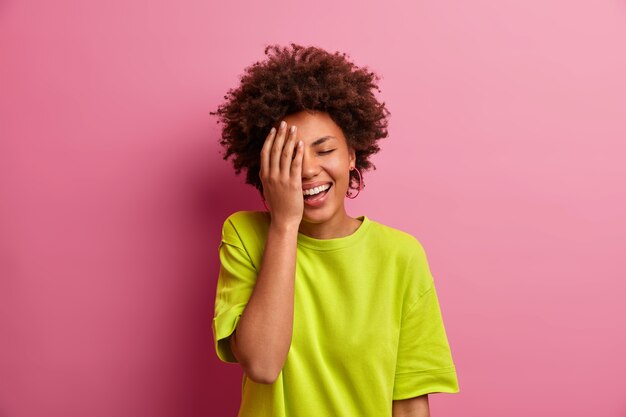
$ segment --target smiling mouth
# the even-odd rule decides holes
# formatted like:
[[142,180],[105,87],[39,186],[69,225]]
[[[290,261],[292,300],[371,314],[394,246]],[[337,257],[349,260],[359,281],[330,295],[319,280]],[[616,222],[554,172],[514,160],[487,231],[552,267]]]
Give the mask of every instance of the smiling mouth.
[[325,196],[332,188],[333,184],[330,184],[330,187],[326,190],[314,195],[304,195],[304,200],[307,201],[315,201]]

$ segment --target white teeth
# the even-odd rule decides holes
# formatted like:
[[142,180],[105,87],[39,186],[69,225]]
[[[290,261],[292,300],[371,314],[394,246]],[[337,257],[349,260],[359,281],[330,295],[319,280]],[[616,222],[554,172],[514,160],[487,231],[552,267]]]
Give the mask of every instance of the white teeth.
[[326,184],[321,186],[306,190],[303,191],[303,194],[306,195],[314,195],[326,190],[329,188],[330,188],[330,184]]

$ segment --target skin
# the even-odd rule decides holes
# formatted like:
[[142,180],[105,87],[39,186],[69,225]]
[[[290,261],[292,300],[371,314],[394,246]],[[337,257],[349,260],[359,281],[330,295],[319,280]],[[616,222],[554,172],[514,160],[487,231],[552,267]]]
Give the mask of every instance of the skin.
[[263,187],[265,200],[271,213],[271,220],[260,268],[254,288],[234,333],[230,337],[231,350],[248,378],[258,383],[271,384],[275,382],[283,367],[291,344],[293,329],[294,289],[297,241],[299,226],[303,216],[302,174],[303,147],[295,147],[296,132],[287,135],[286,125],[270,133],[266,138],[261,153],[261,166],[259,174]]
[[393,417],[430,417],[428,394],[407,399],[393,401],[392,414]]
[[[319,239],[327,239],[343,237],[352,234],[361,224],[360,220],[350,217],[345,210],[345,196],[348,189],[349,173],[350,167],[354,168],[356,160],[354,149],[349,146],[341,128],[334,122],[328,113],[319,111],[303,111],[286,116],[284,119],[288,126],[297,125],[297,139],[304,142],[301,176],[301,183],[306,183],[322,181],[333,183],[323,207],[313,207],[303,204],[303,211],[299,228],[299,232],[311,237]],[[316,140],[326,136],[332,136],[321,144],[313,145]]]
[[[318,111],[302,111],[285,117],[286,127],[274,126],[277,132],[272,132],[266,137],[261,154],[261,167],[259,175],[263,184],[264,196],[271,215],[271,220],[262,262],[254,289],[237,326],[229,341],[233,353],[248,377],[258,383],[273,384],[283,368],[291,343],[293,324],[293,309],[297,238],[298,232],[319,239],[331,239],[351,235],[360,227],[361,221],[346,214],[344,202],[348,186],[350,167],[355,167],[355,151],[349,146],[341,129],[327,113]],[[429,417],[427,395],[393,402],[393,417]],[[311,207],[305,204],[302,193],[302,184],[320,181],[333,183],[322,207]],[[322,143],[313,143],[324,136],[333,136]],[[293,133],[288,130],[290,126],[298,126]]]

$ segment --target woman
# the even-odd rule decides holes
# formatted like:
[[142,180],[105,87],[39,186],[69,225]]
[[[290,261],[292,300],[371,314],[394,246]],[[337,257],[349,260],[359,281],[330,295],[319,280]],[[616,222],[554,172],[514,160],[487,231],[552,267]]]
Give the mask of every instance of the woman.
[[217,356],[224,362],[239,363],[244,372],[239,416],[298,417],[334,417],[429,416],[428,393],[459,391],[457,377],[425,252],[418,240],[407,233],[382,224],[363,215],[353,218],[345,212],[344,197],[354,198],[364,187],[362,172],[373,166],[368,158],[379,150],[377,140],[387,137],[387,109],[371,94],[378,76],[348,61],[345,54],[327,52],[319,48],[291,44],[291,48],[266,47],[267,60],[248,67],[238,88],[230,91],[216,113],[224,124],[221,143],[226,149],[225,159],[232,155],[236,173],[247,169],[247,183],[257,187],[268,211],[239,211],[229,216],[223,224],[213,332]]

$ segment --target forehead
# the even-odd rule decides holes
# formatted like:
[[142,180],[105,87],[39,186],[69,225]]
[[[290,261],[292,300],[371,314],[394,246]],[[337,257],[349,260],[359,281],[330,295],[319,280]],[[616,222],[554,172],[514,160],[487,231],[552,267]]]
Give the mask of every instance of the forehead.
[[305,144],[310,145],[322,138],[328,136],[333,136],[326,141],[334,141],[345,142],[345,138],[341,129],[333,120],[328,113],[320,111],[302,111],[300,112],[288,115],[283,118],[289,126],[293,125],[297,125],[297,139],[303,140]]

